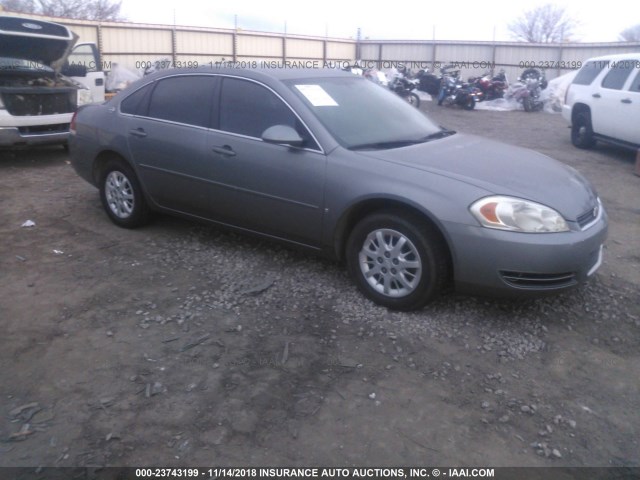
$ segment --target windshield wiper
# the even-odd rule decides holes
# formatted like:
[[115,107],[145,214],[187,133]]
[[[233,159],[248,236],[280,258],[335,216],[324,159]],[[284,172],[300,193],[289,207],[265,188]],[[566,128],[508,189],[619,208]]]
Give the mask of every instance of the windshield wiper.
[[389,141],[368,143],[356,145],[349,147],[349,150],[370,150],[387,149],[398,148],[411,145],[422,142],[422,140],[392,140],[394,141]]
[[443,129],[439,131],[418,139],[406,140],[398,140],[379,142],[375,142],[356,145],[349,147],[349,150],[367,150],[390,149],[403,147],[427,142],[435,139],[442,138],[455,134],[456,132],[452,130]]
[[443,129],[439,131],[432,134],[428,135],[421,140],[427,142],[428,141],[443,138],[449,136],[450,136],[456,133],[456,131],[443,128]]

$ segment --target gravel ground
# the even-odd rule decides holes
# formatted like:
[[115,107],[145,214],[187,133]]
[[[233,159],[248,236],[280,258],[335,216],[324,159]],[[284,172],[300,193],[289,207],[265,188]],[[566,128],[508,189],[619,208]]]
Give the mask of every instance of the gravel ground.
[[[606,146],[585,153],[570,146],[568,129],[559,115],[517,112],[465,111],[424,102],[421,108],[446,127],[536,149],[577,168],[594,182],[612,219],[603,268],[587,285],[568,293],[535,300],[513,301],[448,294],[419,312],[397,313],[373,305],[358,293],[343,266],[276,244],[161,215],[147,228],[130,231],[113,226],[102,211],[96,190],[76,176],[61,148],[0,153],[0,314],[4,329],[0,345],[0,409],[6,421],[0,424],[0,466],[191,466],[195,465],[354,466],[431,465],[480,466],[640,466],[640,418],[638,411],[640,360],[640,211],[637,206],[640,178],[632,175],[634,154]],[[20,227],[28,219],[36,226]]]

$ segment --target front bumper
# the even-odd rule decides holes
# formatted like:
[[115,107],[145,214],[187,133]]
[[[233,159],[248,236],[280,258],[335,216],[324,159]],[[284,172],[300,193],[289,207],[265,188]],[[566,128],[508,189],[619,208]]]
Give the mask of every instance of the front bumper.
[[68,141],[69,133],[69,124],[52,125],[47,128],[32,129],[11,127],[0,127],[0,146],[25,146],[55,144],[63,144]]
[[597,222],[585,230],[558,233],[532,234],[503,231],[476,226],[456,224],[447,226],[452,248],[456,289],[462,291],[500,295],[510,295],[537,294],[560,291],[576,286],[585,281],[595,273],[602,262],[603,244],[607,235],[608,221],[604,208]]

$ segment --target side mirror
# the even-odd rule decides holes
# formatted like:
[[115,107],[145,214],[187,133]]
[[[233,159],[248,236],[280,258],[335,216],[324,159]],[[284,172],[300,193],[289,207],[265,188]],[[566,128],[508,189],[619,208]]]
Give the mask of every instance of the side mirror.
[[304,144],[304,140],[300,136],[295,129],[286,125],[274,125],[265,130],[262,135],[262,140],[268,143],[288,145],[294,147],[300,147]]
[[71,64],[66,64],[62,67],[61,72],[64,75],[68,77],[87,77],[87,66],[80,64]]

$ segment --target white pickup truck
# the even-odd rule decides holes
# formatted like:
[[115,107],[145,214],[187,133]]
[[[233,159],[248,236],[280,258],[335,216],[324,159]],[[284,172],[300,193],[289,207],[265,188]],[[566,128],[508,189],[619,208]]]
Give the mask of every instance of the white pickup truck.
[[104,100],[104,73],[100,67],[100,60],[95,44],[80,44],[74,47],[78,37],[66,27],[56,23],[27,18],[0,15],[0,147],[9,147],[48,144],[66,144],[72,115],[80,105]]

